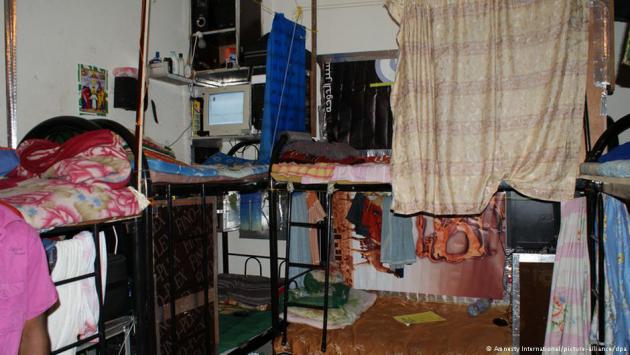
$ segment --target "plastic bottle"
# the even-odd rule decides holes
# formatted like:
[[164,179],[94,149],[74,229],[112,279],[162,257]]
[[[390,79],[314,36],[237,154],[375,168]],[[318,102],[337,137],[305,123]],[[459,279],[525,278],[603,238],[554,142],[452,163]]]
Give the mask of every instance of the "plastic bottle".
[[483,299],[479,299],[475,302],[470,304],[467,308],[468,314],[473,317],[475,317],[482,313],[483,313],[489,309],[492,302],[492,300],[491,299],[481,298]]
[[149,63],[150,64],[160,63],[162,61],[160,57],[160,52],[158,51],[156,51],[155,57],[150,60]]
[[185,62],[182,53],[179,53],[178,58],[178,75],[184,76],[185,74],[185,68],[184,70]]
[[179,59],[175,51],[171,51],[172,59],[172,74],[178,75],[182,75],[184,73],[179,72],[180,65],[179,64]]

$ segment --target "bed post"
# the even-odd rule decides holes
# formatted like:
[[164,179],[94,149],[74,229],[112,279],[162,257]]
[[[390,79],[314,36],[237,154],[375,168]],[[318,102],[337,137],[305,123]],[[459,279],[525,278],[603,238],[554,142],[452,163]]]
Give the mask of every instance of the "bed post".
[[271,307],[272,327],[272,331],[277,334],[277,332],[280,328],[278,318],[279,314],[278,309],[278,261],[277,250],[278,246],[277,223],[277,215],[278,199],[277,192],[274,187],[273,180],[270,179],[270,189],[269,187],[270,200],[269,217],[270,215],[269,226],[270,270],[271,288],[270,286],[271,298]]

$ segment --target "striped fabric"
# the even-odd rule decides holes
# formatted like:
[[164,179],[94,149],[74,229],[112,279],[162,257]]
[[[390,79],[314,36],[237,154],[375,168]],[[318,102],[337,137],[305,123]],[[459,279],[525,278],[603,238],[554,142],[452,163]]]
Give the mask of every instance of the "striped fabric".
[[589,353],[589,332],[591,315],[589,290],[590,284],[590,274],[587,241],[586,222],[586,198],[579,198],[561,203],[562,219],[555,260],[545,341],[546,350],[543,354],[560,354],[562,347],[569,347],[576,350],[570,353]]

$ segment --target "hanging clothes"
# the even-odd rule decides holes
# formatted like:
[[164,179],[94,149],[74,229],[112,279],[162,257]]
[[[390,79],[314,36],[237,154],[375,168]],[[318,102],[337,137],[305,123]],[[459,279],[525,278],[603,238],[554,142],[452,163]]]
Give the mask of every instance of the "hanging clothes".
[[625,255],[630,256],[630,228],[627,208],[623,202],[611,196],[604,195],[604,208],[605,214],[604,239],[605,271],[607,286],[612,296],[613,303],[607,303],[615,317],[612,323],[613,329],[606,329],[606,334],[612,333],[612,340],[615,347],[615,354],[627,354],[623,349],[630,349],[630,308],[629,304],[630,290],[630,258]]
[[266,76],[263,119],[259,159],[260,163],[269,163],[274,143],[283,131],[305,131],[305,104],[306,100],[305,61],[305,28],[285,18],[283,14],[277,12],[274,17],[268,43],[266,67]]
[[586,198],[580,198],[564,202],[561,206],[561,225],[558,239],[554,265],[545,339],[544,346],[557,351],[547,350],[542,353],[547,354],[561,354],[560,347],[577,347],[585,349],[582,353],[589,353],[589,332],[591,316],[590,299],[590,272],[587,241],[586,220]]
[[392,196],[384,196],[382,204],[383,213],[382,218],[381,247],[381,254],[380,259],[381,263],[389,264],[391,269],[399,269],[406,264],[412,264],[416,262],[415,246],[413,239],[413,221],[411,217],[405,217],[396,215],[391,212]]
[[391,168],[394,212],[405,214],[428,212],[434,214],[480,214],[503,180],[529,197],[545,200],[565,200],[573,198],[581,141],[586,76],[588,9],[586,0],[571,1],[385,0],[385,5],[400,28],[398,33],[399,61],[391,99],[394,122]]
[[[315,192],[310,191],[306,193],[306,198],[308,213],[308,219],[309,223],[317,223],[325,219],[326,215],[327,216]],[[318,230],[312,227],[309,231],[309,240],[311,255],[311,257],[313,264],[319,264],[321,260],[320,255],[319,241],[318,234]]]
[[[310,264],[313,263],[311,253],[309,233],[309,229],[301,227],[291,227],[290,254],[290,258],[291,262]],[[291,221],[296,222],[309,223],[308,207],[306,197],[306,193],[302,192],[293,193],[291,208]],[[306,270],[306,269],[295,267],[289,268],[289,277],[293,277],[298,274]],[[303,276],[296,279],[299,288],[303,286]]]
[[[48,317],[48,328],[52,351],[77,341],[77,337],[84,338],[97,333],[99,314],[99,301],[94,278],[89,278],[57,286],[57,290],[59,297],[59,306]],[[94,264],[96,257],[96,250],[92,233],[85,231],[78,234],[71,239],[56,242],[57,254],[57,262],[51,276],[54,282],[76,277],[94,272]],[[104,233],[102,231],[99,235],[100,240],[101,274],[102,295],[105,299],[105,290],[107,266],[107,252]],[[67,355],[76,354],[76,348],[72,348],[61,354]]]

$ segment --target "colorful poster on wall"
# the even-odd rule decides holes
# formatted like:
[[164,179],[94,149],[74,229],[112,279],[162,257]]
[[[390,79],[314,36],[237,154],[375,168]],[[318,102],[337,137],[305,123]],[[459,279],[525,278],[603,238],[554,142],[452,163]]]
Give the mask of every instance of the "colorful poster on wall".
[[78,64],[78,71],[79,109],[79,114],[84,115],[91,115],[106,116],[108,112],[108,75],[107,70],[92,66]]

